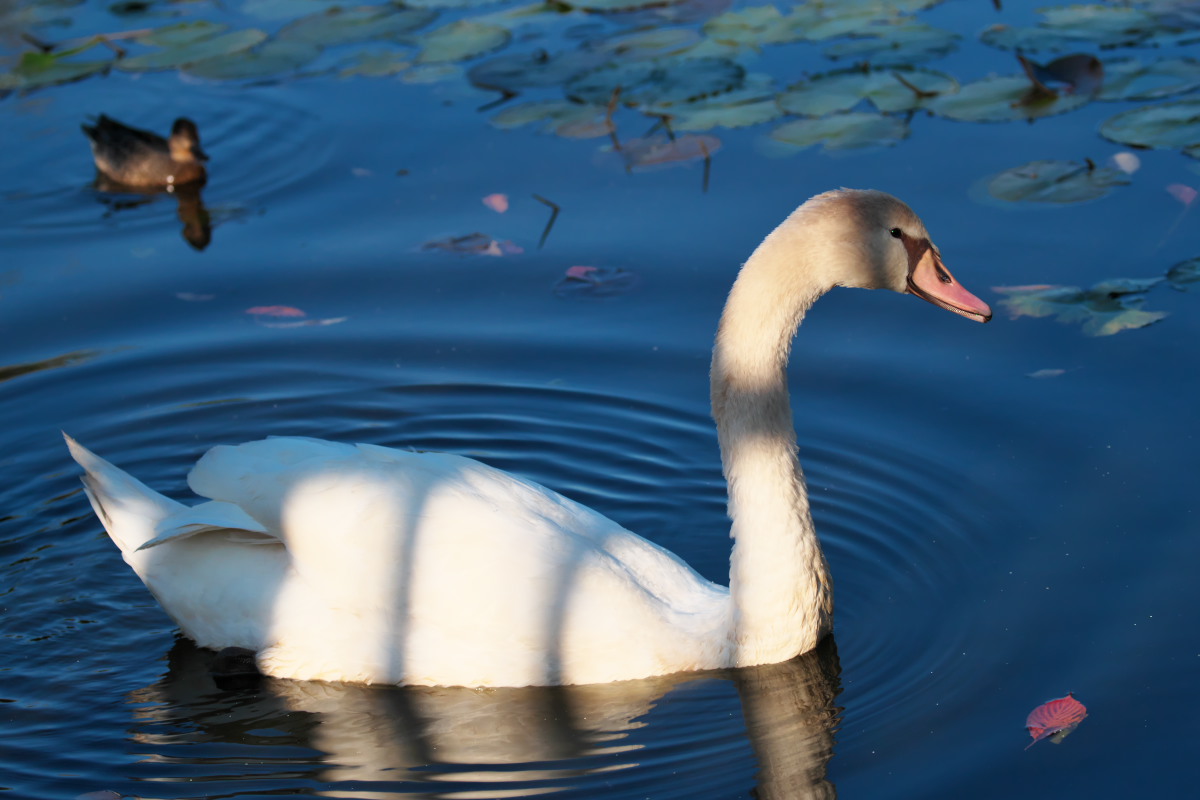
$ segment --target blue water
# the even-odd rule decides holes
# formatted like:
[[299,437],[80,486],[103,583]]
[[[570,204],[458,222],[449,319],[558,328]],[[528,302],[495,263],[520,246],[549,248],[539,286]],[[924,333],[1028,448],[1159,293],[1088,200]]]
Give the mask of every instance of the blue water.
[[[146,798],[346,797],[796,798],[1186,797],[1194,791],[1200,628],[1195,500],[1200,295],[1155,288],[1146,305],[1171,315],[1151,327],[1098,338],[1049,319],[1008,318],[990,287],[1152,276],[1200,252],[1195,215],[1164,190],[1168,184],[1200,185],[1197,162],[1172,151],[1143,151],[1132,184],[1086,205],[1026,207],[979,199],[980,178],[1037,158],[1104,159],[1127,148],[1100,139],[1097,126],[1132,103],[1098,103],[1032,124],[966,124],[915,114],[910,137],[894,148],[770,157],[761,142],[770,125],[722,131],[705,190],[703,164],[630,174],[597,151],[606,142],[494,129],[480,108],[496,98],[459,78],[431,84],[323,75],[257,83],[212,83],[169,72],[101,76],[0,100],[0,364],[0,697],[0,796],[53,800],[93,793]],[[208,447],[281,433],[464,453],[561,491],[678,553],[709,579],[725,581],[729,546],[716,438],[707,416],[707,360],[716,317],[738,266],[766,232],[809,195],[841,185],[893,191],[920,212],[956,277],[998,309],[986,327],[889,293],[833,292],[811,312],[797,338],[790,373],[801,454],[837,592],[836,642],[790,664],[592,687],[492,691],[363,687],[269,680],[250,686],[218,686],[207,670],[211,655],[182,640],[93,518],[58,432],[63,429],[172,497],[186,498],[185,472]],[[196,119],[213,164],[202,199],[213,220],[210,245],[199,251],[182,239],[176,197],[124,204],[97,190],[80,121],[97,112],[162,130],[180,113]],[[974,34],[991,22],[1029,23],[1037,4],[947,2],[918,17],[964,34],[958,52],[929,65],[967,80],[1014,70],[1012,55],[980,45]],[[1071,690],[1090,716],[1061,744],[1042,742],[1027,751],[1026,713]],[[580,265],[633,271],[637,285],[606,298],[555,293],[568,267]],[[36,28],[47,39],[142,26],[92,3],[64,10],[73,26]],[[813,47],[783,46],[746,59],[786,80],[830,67]],[[479,231],[525,250],[498,258],[423,250],[425,242]],[[579,15],[554,45],[639,24],[622,18]],[[271,26],[236,4],[170,7],[192,17]],[[279,328],[247,308],[288,305],[325,324]],[[534,193],[562,207],[543,249],[536,247],[550,212]],[[502,216],[480,201],[499,191],[512,201]],[[634,137],[653,123],[618,117]],[[444,11],[444,21],[483,12]]]

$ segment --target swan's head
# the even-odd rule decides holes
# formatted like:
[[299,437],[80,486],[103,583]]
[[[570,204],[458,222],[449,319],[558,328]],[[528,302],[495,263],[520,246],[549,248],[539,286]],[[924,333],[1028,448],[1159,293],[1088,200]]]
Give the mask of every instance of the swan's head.
[[800,207],[794,218],[812,235],[819,236],[827,245],[828,262],[823,265],[833,285],[875,289],[881,288],[915,295],[947,310],[980,322],[990,321],[992,314],[990,307],[959,284],[945,266],[922,221],[904,202],[880,191],[842,189],[815,196]]

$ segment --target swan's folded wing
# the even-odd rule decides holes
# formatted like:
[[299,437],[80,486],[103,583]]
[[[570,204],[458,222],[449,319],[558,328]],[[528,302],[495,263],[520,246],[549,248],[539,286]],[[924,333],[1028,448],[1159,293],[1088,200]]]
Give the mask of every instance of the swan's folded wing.
[[231,503],[213,501],[182,509],[164,518],[155,525],[155,535],[138,547],[138,552],[170,542],[179,541],[199,534],[220,532],[230,541],[241,544],[280,544],[279,540],[260,523],[239,507]]

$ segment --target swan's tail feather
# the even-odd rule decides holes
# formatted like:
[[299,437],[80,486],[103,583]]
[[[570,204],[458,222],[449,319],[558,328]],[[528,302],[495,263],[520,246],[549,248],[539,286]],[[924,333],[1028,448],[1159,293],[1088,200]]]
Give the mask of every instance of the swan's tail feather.
[[156,529],[162,520],[182,509],[182,504],[172,501],[93,453],[64,433],[64,438],[73,458],[85,471],[82,481],[93,509],[114,542],[127,556],[156,536]]

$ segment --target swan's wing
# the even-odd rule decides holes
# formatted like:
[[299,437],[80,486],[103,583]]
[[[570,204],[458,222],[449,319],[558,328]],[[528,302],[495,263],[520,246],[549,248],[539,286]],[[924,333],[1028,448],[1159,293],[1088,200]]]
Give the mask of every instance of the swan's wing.
[[241,544],[280,544],[280,539],[236,505],[215,500],[192,507],[186,507],[162,519],[155,524],[154,536],[135,549],[141,551],[169,542],[176,542],[203,533],[218,533],[231,542]]

